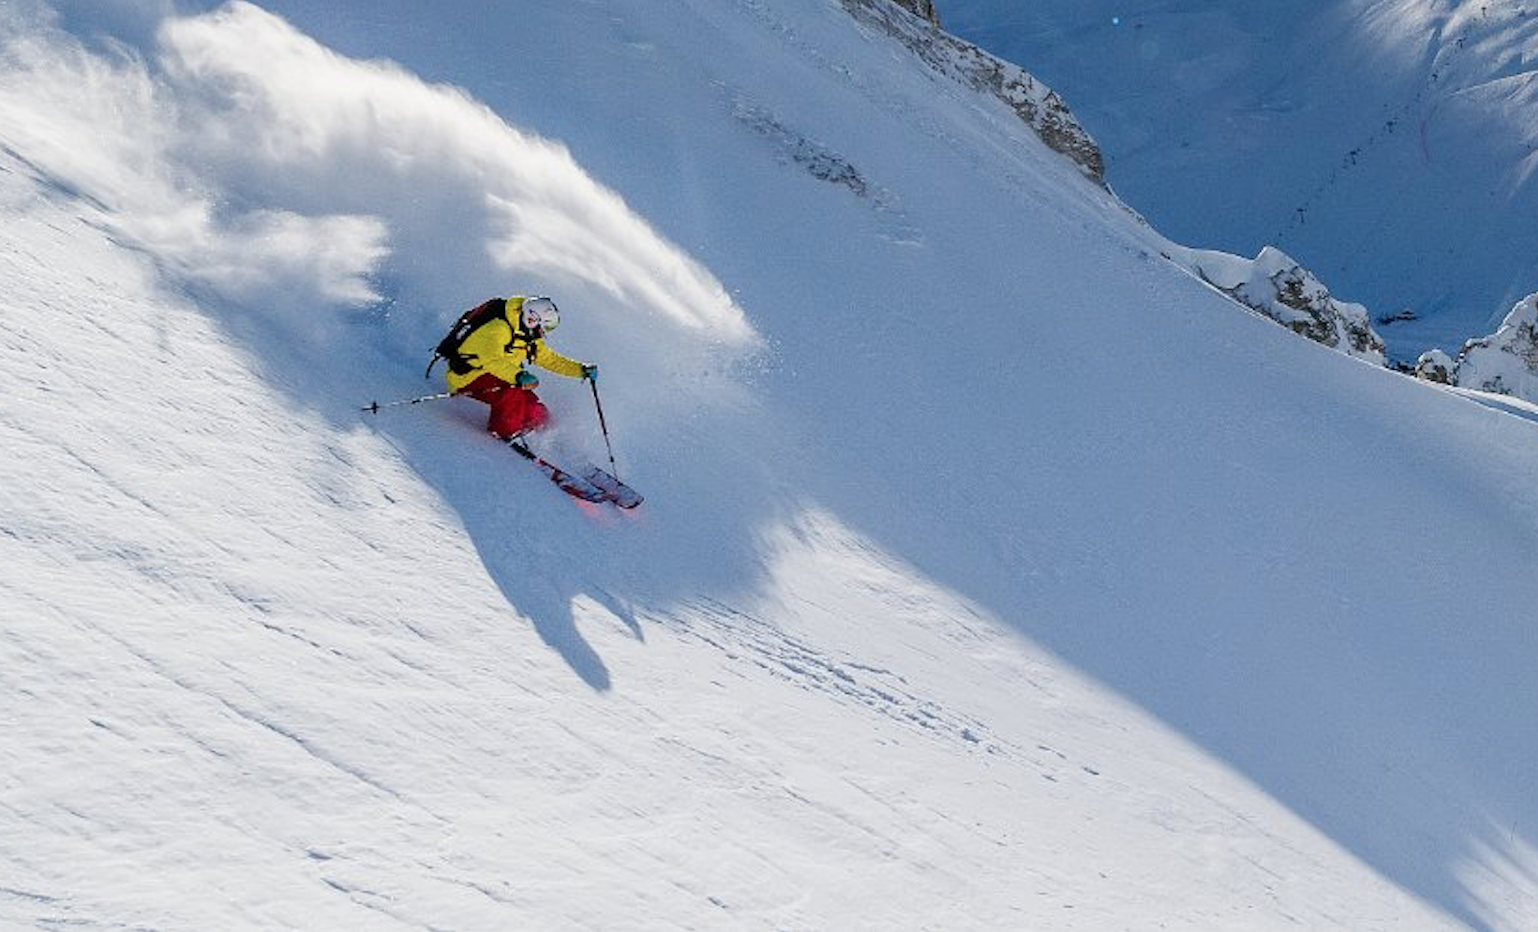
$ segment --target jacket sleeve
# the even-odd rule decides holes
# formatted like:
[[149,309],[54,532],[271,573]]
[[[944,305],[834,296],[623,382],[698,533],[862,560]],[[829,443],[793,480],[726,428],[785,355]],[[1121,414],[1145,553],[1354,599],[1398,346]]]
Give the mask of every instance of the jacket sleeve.
[[550,348],[543,339],[535,340],[534,364],[555,373],[573,378],[580,378],[583,373],[583,363],[565,356]]

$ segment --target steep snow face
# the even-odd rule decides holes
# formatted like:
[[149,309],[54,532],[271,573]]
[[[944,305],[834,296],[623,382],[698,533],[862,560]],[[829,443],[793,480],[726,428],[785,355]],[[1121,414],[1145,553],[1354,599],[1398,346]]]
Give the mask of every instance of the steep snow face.
[[1532,254],[1528,219],[1538,213],[1538,117],[1532,48],[1538,40],[1538,10],[1531,5],[1470,0],[1282,0],[1260,4],[1180,0],[1142,9],[1112,0],[1052,0],[1023,4],[1001,0],[947,0],[940,10],[948,29],[1030,70],[1059,91],[1105,149],[1109,183],[1168,236],[1188,245],[1250,255],[1271,244],[1298,258],[1333,288],[1363,301],[1376,316],[1401,318],[1381,330],[1393,357],[1406,361],[1435,346],[1451,351],[1469,338],[1490,332],[1512,304],[1538,286],[1538,261]]
[[[0,94],[0,549],[0,924],[224,927],[1125,927],[1159,921],[1205,927],[1522,927],[1538,895],[1533,604],[1538,604],[1538,444],[1531,422],[1328,352],[1244,311],[1158,251],[1164,244],[993,98],[952,80],[826,0],[481,4],[272,3],[287,23],[244,3],[164,22],[153,5],[78,2],[52,23],[35,4],[0,6],[5,58]],[[484,435],[482,409],[456,400],[365,417],[361,403],[421,393],[424,352],[458,310],[491,294],[539,288],[563,301],[559,348],[597,362],[621,471],[649,496],[639,515],[582,511]],[[587,389],[551,378],[544,387],[566,456],[604,455]]]

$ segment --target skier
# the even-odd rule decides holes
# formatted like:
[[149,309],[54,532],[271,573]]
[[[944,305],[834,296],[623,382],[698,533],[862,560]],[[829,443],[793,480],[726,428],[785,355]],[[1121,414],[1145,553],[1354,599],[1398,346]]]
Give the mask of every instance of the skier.
[[597,381],[598,366],[569,358],[548,347],[544,338],[559,325],[559,313],[554,301],[544,296],[493,298],[465,314],[438,348],[438,355],[450,361],[446,379],[450,392],[473,398],[490,406],[487,429],[498,438],[515,444],[527,433],[549,424],[551,414],[533,391],[540,381],[527,367],[529,363],[567,377]]

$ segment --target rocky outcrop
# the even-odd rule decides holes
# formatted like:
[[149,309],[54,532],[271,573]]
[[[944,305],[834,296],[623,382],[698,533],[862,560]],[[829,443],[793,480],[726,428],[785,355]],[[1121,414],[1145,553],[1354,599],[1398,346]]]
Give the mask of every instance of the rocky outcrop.
[[1103,186],[1105,165],[1101,150],[1073,115],[1061,97],[1021,69],[939,29],[931,0],[841,0],[843,7],[860,22],[896,38],[936,72],[978,90],[988,92],[1005,102],[1049,147],[1071,159],[1085,175]]
[[1538,403],[1538,294],[1534,294],[1517,303],[1494,334],[1465,343],[1455,360],[1443,351],[1435,350],[1422,355],[1415,366],[1416,377],[1480,391],[1509,395]]
[[817,179],[847,188],[856,195],[863,198],[871,195],[872,186],[857,168],[843,157],[825,146],[794,131],[769,111],[740,96],[734,100],[733,115],[741,122],[772,142],[779,157],[798,166]]
[[1330,347],[1381,366],[1386,363],[1383,340],[1372,327],[1369,314],[1365,306],[1335,299],[1317,277],[1279,249],[1267,246],[1253,261],[1222,253],[1190,250],[1184,262],[1206,281],[1249,307],[1302,335]]
[[1457,367],[1456,361],[1441,349],[1435,349],[1423,354],[1417,361],[1412,371],[1416,378],[1441,384],[1453,384]]
[[936,26],[940,25],[938,14],[931,0],[893,0],[899,5]]

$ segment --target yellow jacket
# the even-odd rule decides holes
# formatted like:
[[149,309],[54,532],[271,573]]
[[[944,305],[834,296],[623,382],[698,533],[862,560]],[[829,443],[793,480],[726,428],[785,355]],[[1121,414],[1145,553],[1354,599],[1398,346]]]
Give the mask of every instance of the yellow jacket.
[[[482,325],[465,338],[459,350],[473,368],[467,374],[459,375],[450,370],[445,375],[450,392],[458,392],[486,372],[510,384],[514,383],[518,372],[530,363],[564,376],[579,378],[583,375],[583,363],[567,357],[548,347],[543,338],[531,338],[527,333],[519,332],[500,316]],[[507,317],[515,321],[519,319],[522,298],[508,298],[507,303]]]

